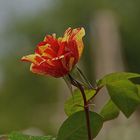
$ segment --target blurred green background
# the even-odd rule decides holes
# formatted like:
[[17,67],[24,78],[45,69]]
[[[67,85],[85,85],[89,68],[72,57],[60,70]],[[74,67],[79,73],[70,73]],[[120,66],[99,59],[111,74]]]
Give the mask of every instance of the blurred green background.
[[[62,122],[63,118],[65,118],[63,110],[63,101],[69,94],[68,89],[63,81],[63,80],[32,74],[29,70],[29,64],[21,63],[20,58],[25,55],[33,53],[36,44],[42,40],[46,34],[57,33],[57,36],[62,36],[64,31],[69,27],[75,28],[76,27],[84,27],[86,31],[86,36],[84,37],[85,49],[80,63],[83,70],[92,83],[94,83],[96,75],[95,65],[94,61],[96,61],[95,54],[97,54],[95,50],[99,43],[96,43],[96,39],[98,35],[96,31],[96,27],[94,23],[98,14],[98,12],[106,10],[112,12],[118,23],[117,27],[121,45],[121,49],[124,65],[126,71],[136,72],[140,73],[140,27],[139,29],[140,21],[140,0],[73,0],[14,0],[10,1],[6,0],[0,0],[0,73],[0,134],[9,132],[15,130],[25,130],[31,128],[36,128],[40,130],[45,134],[56,134],[59,126]],[[135,124],[140,121],[135,120]],[[102,57],[99,52],[99,57]],[[108,136],[108,140],[110,136]]]

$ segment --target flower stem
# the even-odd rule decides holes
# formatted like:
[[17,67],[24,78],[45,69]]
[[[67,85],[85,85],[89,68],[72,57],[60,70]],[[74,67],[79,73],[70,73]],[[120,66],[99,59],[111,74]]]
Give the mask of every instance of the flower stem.
[[84,89],[82,85],[77,81],[70,76],[72,75],[69,75],[69,77],[71,80],[72,85],[76,86],[78,89],[79,87],[79,89],[81,92],[83,98],[84,104],[84,109],[86,118],[86,122],[88,134],[88,140],[92,140],[91,130],[90,123],[89,109],[88,101],[87,101]]
[[91,132],[90,123],[89,109],[88,103],[86,99],[85,93],[83,87],[78,83],[77,83],[82,94],[84,102],[84,107],[86,118],[87,127],[88,133],[88,140],[92,140]]

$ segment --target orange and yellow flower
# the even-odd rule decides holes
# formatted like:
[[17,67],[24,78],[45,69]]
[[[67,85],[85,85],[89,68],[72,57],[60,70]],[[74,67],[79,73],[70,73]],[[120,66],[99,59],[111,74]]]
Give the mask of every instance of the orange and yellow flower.
[[31,62],[30,70],[34,73],[46,75],[49,75],[55,77],[62,77],[68,74],[72,69],[78,61],[80,58],[84,47],[82,38],[85,34],[85,32],[84,28],[75,28],[77,29],[68,28],[65,32],[63,37],[56,38],[56,34],[48,35],[46,35],[43,41],[38,44],[34,54],[23,56],[22,59],[24,61]]

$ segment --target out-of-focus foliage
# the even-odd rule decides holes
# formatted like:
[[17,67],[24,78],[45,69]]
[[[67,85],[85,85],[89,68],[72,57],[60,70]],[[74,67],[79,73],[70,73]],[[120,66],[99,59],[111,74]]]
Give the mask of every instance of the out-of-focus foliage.
[[6,45],[4,49],[4,54],[0,61],[1,65],[1,69],[3,76],[0,88],[0,133],[5,133],[9,131],[18,129],[24,129],[33,126],[40,128],[46,132],[51,132],[53,129],[48,119],[53,115],[53,111],[55,111],[55,103],[57,102],[59,85],[59,78],[58,80],[35,75],[29,72],[29,65],[23,64],[20,60],[21,56],[33,52],[34,48],[39,41],[43,40],[44,35],[50,33],[56,33],[60,36],[66,28],[70,26],[75,27],[84,26],[86,30],[85,45],[85,49],[82,60],[84,67],[85,71],[90,79],[93,80],[90,75],[93,71],[93,57],[89,55],[90,53],[90,23],[97,11],[106,9],[111,10],[117,15],[120,23],[120,32],[123,49],[124,58],[126,62],[127,69],[134,72],[140,72],[139,60],[140,58],[139,51],[140,53],[140,40],[139,42],[140,34],[139,28],[140,20],[139,16],[140,14],[140,7],[139,9],[140,1],[138,0],[123,0],[125,1],[117,0],[119,1],[111,0],[104,0],[100,1],[96,0],[67,0],[52,0],[53,6],[49,9],[42,9],[35,15],[27,15],[20,17],[14,16],[14,13],[9,13],[10,19],[8,25],[4,31],[2,36]]

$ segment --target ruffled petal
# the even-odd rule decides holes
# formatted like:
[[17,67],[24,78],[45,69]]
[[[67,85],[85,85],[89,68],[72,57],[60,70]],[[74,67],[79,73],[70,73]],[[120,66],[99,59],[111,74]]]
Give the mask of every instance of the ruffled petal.
[[79,52],[79,58],[80,58],[83,51],[84,46],[83,41],[82,39],[85,34],[85,31],[83,27],[82,28],[78,28],[74,29],[69,28],[65,31],[64,36],[62,40],[63,41],[67,41],[68,42],[72,40],[75,40],[77,44],[78,54]]
[[75,28],[77,29],[68,28],[65,32],[63,37],[56,38],[56,34],[49,35],[45,36],[44,41],[43,41],[38,44],[34,54],[29,55],[22,57],[22,61],[26,61],[31,62],[30,70],[34,73],[40,74],[43,75],[49,75],[55,77],[62,77],[69,73],[80,58],[84,47],[82,39],[85,34],[85,32],[84,28]]
[[84,28],[76,28],[78,29],[74,29],[72,35],[72,40],[75,40],[76,41],[79,54],[79,59],[81,57],[83,50],[84,46],[83,41],[82,39],[85,34],[85,32]]
[[40,42],[37,46],[36,51],[35,49],[35,53],[40,54],[38,55],[42,55],[46,49],[51,45],[49,44],[48,44],[45,42]]
[[38,65],[45,61],[42,57],[36,54],[32,54],[30,55],[24,56],[20,59],[23,61],[25,61],[33,63],[37,65]]
[[46,70],[43,69],[45,68],[40,65],[36,65],[32,63],[30,67],[30,70],[31,72],[43,75],[47,75]]
[[35,54],[31,54],[31,55],[24,56],[20,59],[23,61],[31,62],[32,63],[36,63],[35,57],[37,56]]
[[67,42],[69,39],[72,32],[72,28],[70,27],[65,31],[64,36],[62,39],[62,42]]

